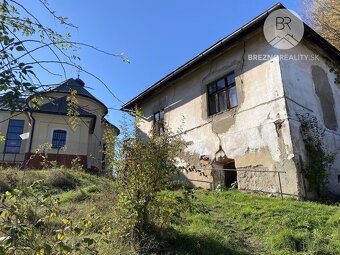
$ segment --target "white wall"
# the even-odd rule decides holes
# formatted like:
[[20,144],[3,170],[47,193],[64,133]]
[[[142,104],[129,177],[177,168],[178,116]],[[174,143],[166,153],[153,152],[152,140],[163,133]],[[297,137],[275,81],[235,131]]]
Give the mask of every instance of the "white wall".
[[[148,120],[142,124],[141,129],[148,134],[152,126],[153,113],[163,108],[165,109],[165,119],[169,126],[174,130],[182,129],[184,138],[192,144],[187,149],[187,155],[182,156],[197,166],[199,159],[202,155],[207,155],[211,160],[215,160],[215,154],[221,146],[227,157],[234,160],[238,168],[250,167],[260,170],[278,170],[288,172],[282,176],[284,192],[295,195],[300,195],[295,165],[291,158],[294,157],[286,109],[279,62],[278,58],[267,61],[248,61],[247,54],[276,54],[276,50],[265,41],[261,29],[247,38],[244,49],[242,42],[217,56],[207,61],[194,70],[173,82],[168,84],[168,88],[157,93],[139,104]],[[208,84],[228,74],[231,71],[235,71],[239,106],[234,109],[208,117],[207,95],[206,90]],[[242,189],[256,189],[271,192],[280,191],[276,175],[255,173],[246,175],[238,174],[238,181]],[[282,125],[277,132],[274,122],[282,119]]]
[[[303,41],[297,46],[289,51],[289,54],[303,54],[308,56],[317,55],[318,59],[313,60],[285,61],[280,62],[282,73],[284,87],[287,99],[287,104],[291,127],[291,130],[294,143],[294,149],[296,153],[296,158],[300,166],[303,161],[307,160],[305,153],[304,146],[300,132],[300,124],[296,114],[308,114],[317,117],[319,123],[325,130],[325,134],[324,141],[326,152],[331,153],[337,152],[335,160],[328,173],[329,177],[329,190],[333,193],[340,195],[340,185],[338,181],[338,175],[340,175],[340,150],[336,150],[340,148],[340,89],[338,84],[334,84],[335,74],[329,71],[330,69],[327,59],[322,50],[312,45],[307,41]],[[312,77],[312,70],[313,66],[322,69],[327,78],[322,85],[331,87],[332,95],[329,95],[325,98],[321,98],[316,92],[316,80],[321,77]],[[333,118],[333,124],[338,127],[334,130],[330,129],[326,127],[324,119],[324,113],[328,114],[334,110],[335,114]],[[334,102],[334,107],[323,112],[322,107],[321,100],[327,100],[326,104],[330,105],[330,102]],[[324,90],[327,88],[320,88]]]
[[[34,153],[36,149],[40,148],[45,143],[52,144],[52,138],[53,130],[58,129],[66,130],[67,132],[65,150],[60,150],[59,153],[61,154],[76,155],[87,155],[87,152],[89,131],[88,127],[81,121],[74,131],[69,121],[67,116],[38,113],[33,113],[33,117],[35,118],[35,127],[33,136],[32,149],[31,153]],[[49,150],[49,153],[57,153],[59,149],[53,149],[53,148]],[[91,119],[87,118],[83,118],[85,122],[89,125]]]
[[[101,168],[103,137],[103,126],[101,121],[105,111],[104,107],[100,104],[90,99],[78,96],[79,105],[85,110],[97,116],[95,126],[94,133],[92,134],[89,129],[91,125],[92,118],[85,117],[81,117],[82,121],[79,122],[79,126],[73,129],[68,117],[63,115],[34,112],[33,116],[35,120],[35,124],[32,144],[30,153],[34,153],[37,149],[41,148],[43,144],[52,144],[52,138],[53,130],[58,129],[62,129],[67,131],[67,135],[65,149],[60,150],[52,148],[47,153],[56,153],[70,155],[83,155],[87,156],[88,162],[88,167],[93,167]],[[28,132],[32,133],[32,127],[29,123],[29,119],[24,112],[12,119],[24,119],[25,123],[24,132]],[[24,154],[29,152],[29,139],[22,141],[21,147],[22,161],[24,158]],[[0,124],[0,133],[6,136],[8,124],[8,120]],[[0,111],[0,119],[10,117],[10,112],[6,111]],[[5,142],[0,142],[0,162],[2,159],[2,154]],[[65,94],[57,93],[49,95],[54,98],[65,96]],[[51,101],[46,99],[45,103],[49,103]],[[12,157],[12,155],[8,155],[7,157]]]

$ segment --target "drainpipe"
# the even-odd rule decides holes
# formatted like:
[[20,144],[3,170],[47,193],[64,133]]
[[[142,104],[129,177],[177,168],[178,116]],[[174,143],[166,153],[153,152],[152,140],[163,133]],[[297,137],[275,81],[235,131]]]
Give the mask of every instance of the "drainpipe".
[[35,126],[35,118],[33,116],[33,112],[30,112],[30,113],[32,120],[32,126],[30,138],[30,141],[28,153],[31,153],[32,145],[33,137]]

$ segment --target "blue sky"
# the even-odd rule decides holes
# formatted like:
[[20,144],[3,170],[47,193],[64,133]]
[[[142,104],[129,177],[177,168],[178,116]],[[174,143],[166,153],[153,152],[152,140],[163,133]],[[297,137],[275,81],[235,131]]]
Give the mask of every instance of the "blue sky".
[[[80,64],[87,70],[101,78],[122,101],[126,102],[163,77],[210,46],[214,43],[232,32],[269,8],[277,1],[265,0],[258,1],[250,0],[225,1],[219,0],[202,1],[196,0],[164,0],[160,1],[152,0],[96,0],[60,0],[56,1],[50,0],[50,6],[60,15],[68,17],[70,22],[78,26],[78,29],[68,29],[72,35],[71,39],[90,44],[113,53],[119,53],[124,52],[126,57],[130,59],[130,64],[124,63],[118,58],[106,56],[92,50],[83,48],[76,53],[81,59]],[[110,95],[103,85],[95,79],[81,72],[80,77],[91,88],[90,92],[103,102],[109,107],[120,108],[121,104]],[[47,15],[42,15],[43,12],[37,0],[22,0],[43,22],[57,28],[57,23]],[[56,83],[65,79],[60,77],[54,77],[42,70],[38,74],[45,83]],[[287,0],[280,3],[300,14],[300,5],[298,0]],[[108,119],[114,124],[118,125],[123,113],[110,109]],[[68,69],[68,78],[76,78],[78,73],[72,69]]]

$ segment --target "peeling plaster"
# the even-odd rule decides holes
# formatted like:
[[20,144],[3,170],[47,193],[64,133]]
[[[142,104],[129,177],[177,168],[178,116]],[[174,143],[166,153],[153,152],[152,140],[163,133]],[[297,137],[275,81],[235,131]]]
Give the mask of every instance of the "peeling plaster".
[[324,123],[326,127],[332,130],[336,131],[337,129],[337,123],[335,111],[334,107],[335,107],[333,92],[326,73],[320,66],[314,65],[312,67],[312,77],[315,87],[315,92],[319,99],[323,115]]

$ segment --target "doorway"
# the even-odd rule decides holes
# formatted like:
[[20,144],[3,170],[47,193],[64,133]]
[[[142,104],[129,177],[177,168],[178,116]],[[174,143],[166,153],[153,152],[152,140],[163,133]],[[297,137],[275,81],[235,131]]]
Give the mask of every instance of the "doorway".
[[[225,187],[227,188],[231,188],[231,185],[237,181],[237,174],[235,165],[235,161],[234,160],[230,162],[226,164],[225,164],[223,168],[228,170],[225,171],[225,178],[224,183],[225,181]],[[235,171],[232,171],[232,169],[235,169]]]

